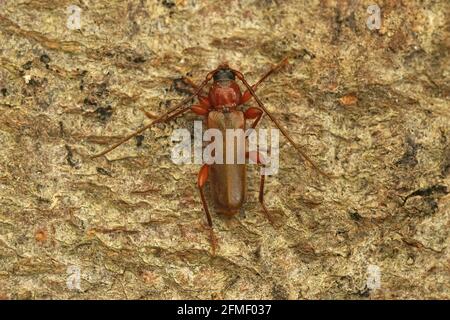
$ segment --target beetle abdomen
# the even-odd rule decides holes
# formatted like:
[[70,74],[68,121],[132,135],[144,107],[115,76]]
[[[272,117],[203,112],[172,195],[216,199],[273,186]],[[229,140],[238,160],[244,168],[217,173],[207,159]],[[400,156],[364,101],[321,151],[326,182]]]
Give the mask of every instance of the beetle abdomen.
[[[211,177],[210,181],[216,212],[228,215],[232,215],[236,214],[245,202],[246,190],[246,168],[245,164],[225,164],[212,164],[210,168],[210,173]],[[222,132],[224,149],[223,151],[224,163],[226,160],[227,150],[226,146],[230,143],[226,139],[226,129],[241,129],[245,130],[245,119],[242,111],[233,110],[229,112],[211,111],[208,116],[207,124],[208,128],[214,128],[218,129]],[[238,143],[234,143],[234,154],[236,159]],[[242,147],[245,148],[245,142]]]
[[246,184],[246,174],[245,165],[241,165],[217,164],[211,166],[211,186],[216,212],[227,215],[232,215],[236,214],[245,202]]

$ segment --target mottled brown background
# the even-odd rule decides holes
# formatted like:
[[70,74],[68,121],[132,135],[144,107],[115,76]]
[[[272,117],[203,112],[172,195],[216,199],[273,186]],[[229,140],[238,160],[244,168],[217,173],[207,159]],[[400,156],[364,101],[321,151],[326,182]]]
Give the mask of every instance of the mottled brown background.
[[[449,177],[450,173],[448,1],[376,1],[382,10],[382,29],[370,31],[366,26],[367,6],[375,1],[279,1],[261,0],[231,1],[175,1],[1,0],[0,11],[0,297],[8,299],[114,298],[163,299],[183,298],[318,299],[450,298],[449,216],[450,212]],[[268,179],[266,201],[277,222],[275,228],[264,218],[257,201],[258,175],[253,167],[249,173],[249,195],[244,214],[232,219],[213,216],[220,247],[216,256],[211,256],[204,216],[195,185],[198,165],[175,166],[170,159],[170,135],[175,127],[192,127],[193,115],[153,128],[105,157],[92,160],[89,156],[148,122],[140,108],[159,115],[187,95],[177,79],[186,75],[198,82],[222,60],[227,60],[253,83],[272,65],[288,55],[290,64],[271,78],[257,91],[269,108],[289,129],[292,135],[321,167],[338,177],[331,183],[303,165],[292,148],[282,140],[279,174]],[[81,31],[67,29],[67,7],[72,3],[81,7]],[[366,285],[368,264],[380,266],[382,287],[371,291]],[[75,265],[81,270],[81,292],[66,288],[67,268]],[[272,125],[265,119],[262,127]]]

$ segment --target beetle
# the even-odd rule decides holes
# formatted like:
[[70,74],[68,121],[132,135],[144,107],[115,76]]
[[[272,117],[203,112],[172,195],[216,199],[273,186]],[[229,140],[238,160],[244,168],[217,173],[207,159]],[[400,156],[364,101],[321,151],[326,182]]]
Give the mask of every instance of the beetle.
[[[321,170],[302,150],[289,135],[287,131],[267,109],[255,93],[259,85],[271,74],[287,64],[288,60],[284,59],[281,63],[277,64],[264,74],[258,82],[251,87],[240,71],[230,68],[227,63],[223,63],[208,73],[202,83],[198,86],[192,83],[193,94],[185,99],[161,116],[155,119],[146,113],[147,117],[153,118],[153,121],[100,153],[93,156],[95,158],[104,155],[156,124],[166,122],[189,111],[203,117],[206,121],[208,128],[216,128],[220,130],[231,129],[245,129],[247,120],[253,120],[250,128],[254,129],[265,113],[305,161],[323,176],[330,177],[327,173]],[[246,168],[245,164],[203,164],[199,172],[197,184],[209,227],[211,244],[214,255],[217,240],[214,234],[212,220],[204,192],[204,186],[208,180],[210,183],[216,212],[228,216],[234,216],[244,204],[246,196]],[[267,208],[264,203],[264,190],[265,174],[260,176],[259,201],[267,218],[273,223]],[[265,162],[260,153],[247,153],[247,156],[260,165]],[[259,107],[249,107],[244,110],[244,106],[253,97]],[[203,94],[203,90],[212,79],[212,84],[207,95]],[[242,82],[246,89],[243,94],[235,78]],[[191,106],[185,106],[194,98],[198,98],[198,103]]]

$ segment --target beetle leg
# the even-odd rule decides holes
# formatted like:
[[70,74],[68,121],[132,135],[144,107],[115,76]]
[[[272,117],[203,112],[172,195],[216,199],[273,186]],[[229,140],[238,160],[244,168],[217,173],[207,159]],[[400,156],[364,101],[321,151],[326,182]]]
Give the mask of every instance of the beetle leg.
[[261,205],[266,216],[272,225],[274,225],[274,221],[267,208],[264,202],[264,190],[265,176],[266,175],[262,174],[260,176],[260,183],[259,198],[258,198]]
[[[258,199],[263,209],[263,211],[266,217],[272,225],[274,225],[274,221],[267,208],[264,202],[264,193],[265,175],[261,173],[260,178],[260,182],[259,197]],[[259,165],[265,165],[265,160],[260,152],[257,152],[253,151],[251,152],[247,152],[246,154],[247,158],[250,158],[251,160]]]
[[254,129],[256,127],[263,115],[263,111],[261,109],[254,107],[249,107],[244,113],[245,120],[246,119],[257,119],[252,123],[251,128]]
[[205,109],[209,109],[211,105],[209,101],[209,98],[206,96],[198,96],[198,99],[201,107]]
[[[240,102],[238,103],[243,104],[244,104],[249,101],[252,97],[251,93],[247,90],[246,90],[241,97]],[[253,90],[256,90],[256,87],[255,86],[251,86],[254,87]]]
[[191,107],[191,111],[198,115],[204,116],[208,114],[209,110],[201,105],[194,105]]
[[214,233],[213,228],[212,220],[208,207],[203,188],[208,178],[209,172],[209,168],[207,164],[206,164],[201,167],[201,168],[198,175],[198,180],[197,184],[199,189],[200,194],[202,203],[207,219],[209,228],[210,236],[210,240],[213,253],[214,256],[217,244],[217,240]]
[[[256,119],[251,126],[252,130],[256,127],[263,115],[263,111],[261,109],[254,107],[249,107],[244,113],[245,119]],[[263,209],[265,215],[272,225],[274,225],[273,219],[269,213],[267,208],[264,202],[264,193],[265,175],[262,174],[260,177],[259,201]],[[259,165],[264,165],[265,161],[261,153],[253,151],[251,152],[246,152],[246,157],[251,159]]]

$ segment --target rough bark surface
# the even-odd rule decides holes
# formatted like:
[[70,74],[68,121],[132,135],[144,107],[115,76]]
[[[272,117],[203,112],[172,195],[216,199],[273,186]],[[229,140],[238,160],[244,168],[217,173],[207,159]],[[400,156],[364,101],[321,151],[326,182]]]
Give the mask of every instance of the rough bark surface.
[[[262,1],[181,1],[0,0],[0,297],[8,299],[112,298],[119,299],[213,298],[218,299],[317,299],[450,298],[449,215],[450,138],[448,32],[449,1],[376,1],[381,9],[381,30],[369,30],[367,7],[375,1]],[[176,127],[192,128],[193,114],[154,128],[98,160],[89,157],[149,121],[140,109],[159,115],[186,96],[187,90],[178,79],[187,75],[197,83],[223,60],[244,73],[251,83],[284,57],[290,57],[289,65],[266,81],[257,91],[260,97],[320,167],[336,176],[333,182],[321,177],[301,161],[291,146],[281,137],[279,174],[267,179],[266,203],[276,222],[274,227],[266,220],[257,201],[258,177],[255,167],[249,170],[249,192],[245,213],[230,219],[216,215],[212,216],[220,248],[212,256],[204,216],[195,183],[199,165],[174,165],[170,159],[171,146],[170,135]],[[66,27],[71,3],[82,8],[80,32]],[[380,268],[380,287],[367,286],[372,264]],[[67,285],[80,270],[80,288]],[[273,127],[266,118],[261,127]]]

